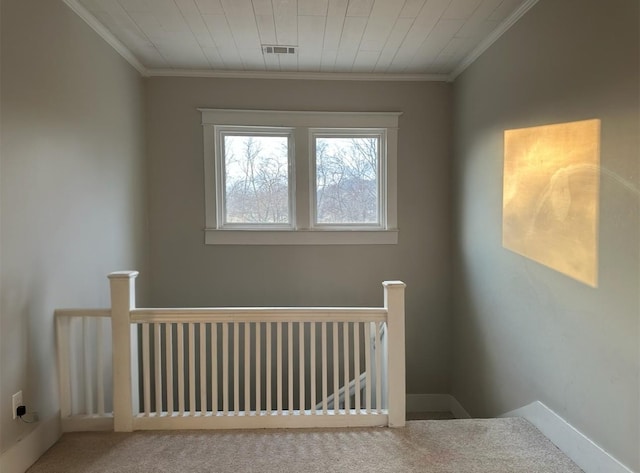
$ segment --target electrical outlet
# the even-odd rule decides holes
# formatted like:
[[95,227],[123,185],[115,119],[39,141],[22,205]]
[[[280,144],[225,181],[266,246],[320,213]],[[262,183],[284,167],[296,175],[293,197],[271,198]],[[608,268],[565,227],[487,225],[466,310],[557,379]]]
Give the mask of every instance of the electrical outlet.
[[17,410],[18,406],[22,406],[23,402],[22,391],[19,391],[13,395],[12,398],[12,416],[14,420],[17,418]]

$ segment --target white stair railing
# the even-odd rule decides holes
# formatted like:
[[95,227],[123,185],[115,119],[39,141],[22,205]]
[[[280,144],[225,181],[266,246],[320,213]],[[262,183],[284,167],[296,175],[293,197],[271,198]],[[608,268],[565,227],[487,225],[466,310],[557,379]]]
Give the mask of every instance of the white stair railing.
[[[105,343],[113,346],[113,430],[120,431],[151,429],[190,429],[404,425],[405,413],[404,308],[404,284],[398,281],[384,282],[385,306],[380,308],[239,308],[139,309],[134,306],[136,271],[110,273],[112,309],[99,311],[57,311],[62,414],[67,430],[87,430],[87,412],[72,412],[73,390],[62,387],[72,385],[75,373],[68,347],[70,343],[69,320],[84,314],[111,318],[112,344],[105,338]],[[111,414],[104,409],[93,409],[89,417],[111,419]],[[98,396],[97,405],[106,405]],[[92,360],[96,356],[85,352]]]

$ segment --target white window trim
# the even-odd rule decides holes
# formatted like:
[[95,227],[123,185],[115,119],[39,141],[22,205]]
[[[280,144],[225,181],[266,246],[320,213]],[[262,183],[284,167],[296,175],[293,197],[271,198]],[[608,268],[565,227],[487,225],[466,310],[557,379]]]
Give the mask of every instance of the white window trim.
[[[398,239],[397,218],[397,157],[398,123],[401,112],[337,112],[199,109],[201,113],[204,139],[205,227],[205,244],[243,245],[287,245],[308,244],[312,245],[353,244],[397,244]],[[292,188],[295,194],[292,205],[294,227],[290,229],[239,229],[223,228],[220,224],[217,205],[217,179],[215,125],[236,126],[279,127],[293,128],[295,152],[294,169]],[[385,131],[386,157],[382,164],[386,166],[382,181],[383,195],[384,227],[367,227],[358,225],[340,226],[314,226],[313,187],[314,172],[310,146],[314,129],[364,129]]]

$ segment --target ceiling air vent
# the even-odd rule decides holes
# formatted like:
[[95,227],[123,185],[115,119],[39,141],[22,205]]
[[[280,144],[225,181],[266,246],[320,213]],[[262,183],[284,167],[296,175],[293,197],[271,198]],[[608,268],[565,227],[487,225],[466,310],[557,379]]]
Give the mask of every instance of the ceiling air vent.
[[272,45],[262,45],[263,54],[295,54],[297,49],[296,46]]

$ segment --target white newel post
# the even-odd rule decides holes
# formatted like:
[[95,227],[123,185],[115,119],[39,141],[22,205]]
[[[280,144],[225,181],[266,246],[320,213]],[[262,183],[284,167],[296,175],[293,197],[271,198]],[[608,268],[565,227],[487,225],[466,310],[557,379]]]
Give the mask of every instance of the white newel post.
[[389,427],[404,427],[406,417],[405,344],[405,313],[404,294],[406,285],[400,281],[383,281],[384,291],[384,306],[388,312],[387,330],[388,344],[388,415]]
[[137,378],[138,372],[138,341],[136,325],[130,323],[130,310],[135,307],[135,278],[140,274],[136,271],[120,271],[109,274],[111,294],[111,309],[113,346],[112,350],[113,366],[113,400],[114,432],[131,432],[133,428],[133,416],[139,412],[138,382]]

